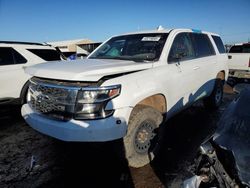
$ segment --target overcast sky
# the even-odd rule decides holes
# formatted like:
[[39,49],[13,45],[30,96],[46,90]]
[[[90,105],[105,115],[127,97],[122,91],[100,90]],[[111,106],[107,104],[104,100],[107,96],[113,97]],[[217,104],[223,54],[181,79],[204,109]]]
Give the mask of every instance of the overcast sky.
[[96,41],[103,41],[113,35],[140,30],[147,30],[154,29],[160,25],[166,28],[194,28],[214,32],[220,34],[225,43],[247,42],[250,38],[250,0],[212,0],[208,1],[202,0],[174,0],[170,1],[166,0],[97,0],[87,1],[81,0],[0,0],[0,40],[38,41],[36,42],[53,41],[86,38]]

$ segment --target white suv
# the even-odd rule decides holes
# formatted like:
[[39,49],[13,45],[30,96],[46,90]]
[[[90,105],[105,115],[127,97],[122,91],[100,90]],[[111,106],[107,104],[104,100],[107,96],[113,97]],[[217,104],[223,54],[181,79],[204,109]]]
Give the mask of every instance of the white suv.
[[158,128],[163,125],[163,117],[169,118],[200,99],[204,99],[205,105],[212,107],[219,107],[223,94],[223,83],[228,76],[227,57],[225,50],[219,50],[217,46],[224,47],[219,35],[197,30],[185,29],[174,29],[172,30],[158,30],[133,33],[112,37],[101,45],[84,60],[77,60],[70,63],[61,63],[59,67],[58,63],[51,63],[32,66],[27,71],[32,76],[28,94],[28,104],[23,105],[22,114],[28,124],[40,132],[58,139],[66,141],[93,142],[103,142],[123,138],[127,157],[130,166],[139,167],[148,163],[151,150],[154,146],[152,141]]
[[28,84],[27,85],[30,76],[24,72],[24,69],[29,66],[47,61],[61,60],[62,57],[59,51],[52,47],[51,46],[39,43],[20,42],[0,41],[0,84],[1,88],[0,93],[0,104],[16,101],[15,99],[20,99],[23,104],[25,101],[25,96],[27,92]]

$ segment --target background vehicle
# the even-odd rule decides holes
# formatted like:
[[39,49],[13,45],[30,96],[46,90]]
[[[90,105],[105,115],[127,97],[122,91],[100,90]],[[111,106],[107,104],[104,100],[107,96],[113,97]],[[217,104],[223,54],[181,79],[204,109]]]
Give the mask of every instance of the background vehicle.
[[25,102],[26,95],[28,87],[27,83],[30,76],[23,71],[29,66],[47,61],[51,61],[60,60],[63,58],[59,51],[52,47],[51,46],[39,43],[19,42],[4,41],[0,41],[0,83],[1,87],[0,94],[0,104],[10,102],[17,101],[14,99],[21,99],[21,103]]
[[[250,187],[250,169],[249,165],[250,161],[250,140],[249,136],[250,132],[250,116],[249,112],[250,108],[250,87],[241,92],[240,96],[236,99],[231,104],[224,113],[219,123],[218,129],[212,137],[208,141],[201,145],[199,157],[197,161],[197,167],[195,179],[200,180],[200,185],[193,186],[193,188],[204,187],[234,188],[237,187]],[[192,182],[198,182],[196,181],[186,181],[189,183],[189,187],[191,187]],[[188,183],[184,186],[188,188]]]
[[29,125],[40,132],[65,141],[98,142],[109,141],[124,138],[124,143],[129,166],[138,167],[145,165],[152,159],[157,132],[164,123],[164,117],[169,118],[200,99],[204,99],[204,104],[212,109],[219,106],[222,100],[223,92],[223,84],[228,75],[227,62],[227,56],[222,41],[218,35],[191,29],[183,29],[163,30],[158,30],[127,34],[113,37],[100,46],[84,60],[73,61],[69,64],[65,63],[58,64],[54,63],[43,64],[30,67],[27,72],[33,75],[29,89],[28,98],[28,104],[23,105],[22,114]]
[[229,60],[229,71],[230,75],[229,76],[236,78],[250,78],[250,43],[243,43],[241,44],[236,44],[231,47],[228,54]]

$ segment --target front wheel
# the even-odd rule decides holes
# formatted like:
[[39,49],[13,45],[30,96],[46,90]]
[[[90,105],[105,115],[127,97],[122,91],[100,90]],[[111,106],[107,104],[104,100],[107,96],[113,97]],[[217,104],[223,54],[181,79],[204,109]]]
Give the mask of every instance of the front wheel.
[[126,155],[127,161],[128,159],[129,166],[134,167],[136,168],[141,167],[147,164],[153,159],[154,155],[151,155],[151,151],[153,150],[154,146],[153,139],[156,138],[156,129],[159,127],[163,120],[162,114],[158,111],[152,108],[147,106],[139,105],[133,110],[129,121],[128,127],[128,131],[126,137],[124,138],[124,142]]
[[215,82],[214,88],[210,96],[204,99],[204,103],[205,107],[209,108],[210,109],[215,109],[219,107],[222,102],[223,94],[223,81],[219,79],[218,78]]

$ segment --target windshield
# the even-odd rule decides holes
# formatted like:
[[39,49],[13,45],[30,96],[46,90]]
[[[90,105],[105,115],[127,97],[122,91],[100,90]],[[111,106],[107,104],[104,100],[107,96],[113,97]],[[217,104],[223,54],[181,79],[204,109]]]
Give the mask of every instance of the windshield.
[[142,62],[153,61],[157,61],[160,57],[162,50],[168,35],[167,33],[152,33],[150,34],[138,34],[122,36],[114,37],[105,43],[91,55],[87,58],[96,59],[114,59],[129,60]]

